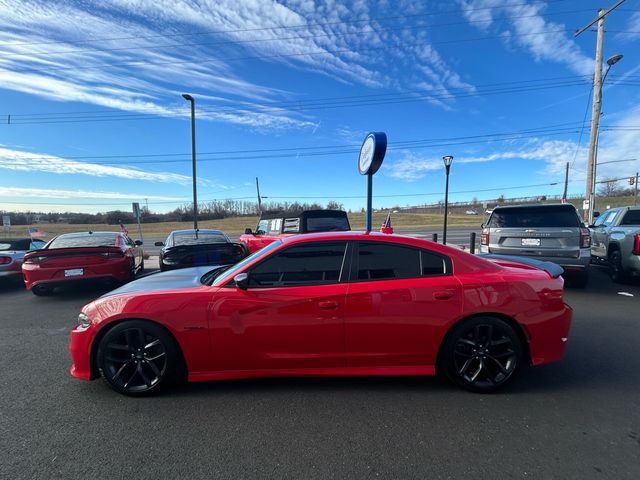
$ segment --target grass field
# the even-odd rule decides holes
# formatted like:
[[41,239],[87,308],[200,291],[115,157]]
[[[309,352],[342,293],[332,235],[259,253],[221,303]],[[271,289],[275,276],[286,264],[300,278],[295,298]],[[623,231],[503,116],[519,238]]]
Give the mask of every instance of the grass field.
[[[399,212],[391,214],[393,227],[397,229],[427,227],[438,227],[442,225],[443,216],[438,214],[422,214]],[[230,234],[240,234],[248,227],[255,228],[258,217],[234,217],[218,220],[207,220],[199,222],[199,228],[216,228]],[[37,224],[38,228],[47,233],[47,239],[62,233],[84,231],[116,231],[120,229],[115,225],[95,224]],[[151,236],[161,237],[176,229],[187,229],[192,227],[192,222],[166,222],[158,223],[142,224],[142,234]],[[486,217],[482,215],[449,215],[449,226],[480,226]],[[597,198],[596,210],[604,211],[607,206],[613,207],[633,205],[634,200],[633,196],[621,197]],[[351,225],[354,230],[363,230],[365,226],[365,214],[360,212],[348,214]],[[373,216],[373,225],[375,230],[379,229],[387,214],[386,212],[376,212]],[[21,236],[26,235],[26,226],[12,226],[7,233],[12,236]],[[138,230],[136,225],[127,225],[132,238],[138,238]],[[582,199],[570,199],[577,208],[581,208]],[[6,229],[1,234],[6,235]]]

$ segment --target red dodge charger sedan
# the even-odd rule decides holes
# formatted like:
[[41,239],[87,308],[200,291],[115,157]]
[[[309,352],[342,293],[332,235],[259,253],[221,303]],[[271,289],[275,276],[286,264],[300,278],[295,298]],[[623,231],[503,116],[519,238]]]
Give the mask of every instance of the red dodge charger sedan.
[[84,282],[90,280],[125,282],[133,279],[138,272],[144,269],[142,242],[131,240],[126,234],[119,232],[80,232],[60,235],[54,238],[40,250],[28,253],[24,257],[22,271],[26,287],[36,295],[46,295],[52,292],[55,287],[69,285],[79,281]]
[[562,269],[550,263],[505,258],[487,259],[420,239],[373,233],[344,232],[301,235],[278,240],[231,267],[199,267],[155,274],[128,284],[85,306],[71,335],[72,375],[86,381],[102,376],[115,391],[130,395],[147,395],[179,380],[199,381],[270,376],[431,375],[440,371],[459,386],[475,391],[491,392],[509,383],[523,364],[538,365],[559,360],[564,353],[573,310],[563,302]]

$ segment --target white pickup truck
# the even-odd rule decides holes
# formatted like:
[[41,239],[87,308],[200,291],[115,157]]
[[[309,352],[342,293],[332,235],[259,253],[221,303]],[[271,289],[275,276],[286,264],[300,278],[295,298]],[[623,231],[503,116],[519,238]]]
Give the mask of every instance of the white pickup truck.
[[601,214],[590,228],[592,239],[591,254],[594,262],[608,264],[611,278],[614,282],[622,283],[628,280],[632,275],[640,275],[640,206],[635,207],[622,207],[610,209]]

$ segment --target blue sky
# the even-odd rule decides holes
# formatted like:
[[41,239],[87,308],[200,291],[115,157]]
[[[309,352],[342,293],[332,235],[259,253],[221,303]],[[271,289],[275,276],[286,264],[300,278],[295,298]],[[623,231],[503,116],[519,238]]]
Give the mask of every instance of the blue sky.
[[[581,0],[336,1],[200,0],[125,0],[98,1],[0,0],[0,209],[43,211],[103,211],[129,208],[132,201],[146,202],[155,211],[167,211],[191,199],[191,178],[189,105],[180,95],[186,91],[196,98],[199,200],[255,197],[255,176],[260,178],[262,194],[274,200],[338,201],[355,210],[365,205],[366,180],[357,173],[357,149],[368,131],[385,131],[390,148],[374,183],[374,208],[434,203],[444,197],[443,155],[454,155],[450,187],[452,201],[562,193],[565,162],[571,162],[569,193],[583,193],[591,113],[590,98],[596,34],[589,30],[574,40],[572,32],[594,18],[601,1]],[[628,0],[607,19],[604,56],[622,53],[625,58],[613,67],[605,84],[601,128],[598,178],[632,176],[640,167],[640,160],[604,164],[613,160],[640,159],[640,1]]]

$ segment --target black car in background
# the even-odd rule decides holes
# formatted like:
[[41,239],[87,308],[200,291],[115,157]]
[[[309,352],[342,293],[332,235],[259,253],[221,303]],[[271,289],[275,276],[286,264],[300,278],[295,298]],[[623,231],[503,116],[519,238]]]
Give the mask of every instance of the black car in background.
[[188,229],[172,231],[164,242],[156,242],[154,246],[161,246],[159,261],[159,267],[161,271],[205,265],[230,265],[236,263],[248,255],[248,250],[245,245],[232,242],[223,231],[211,229]]

